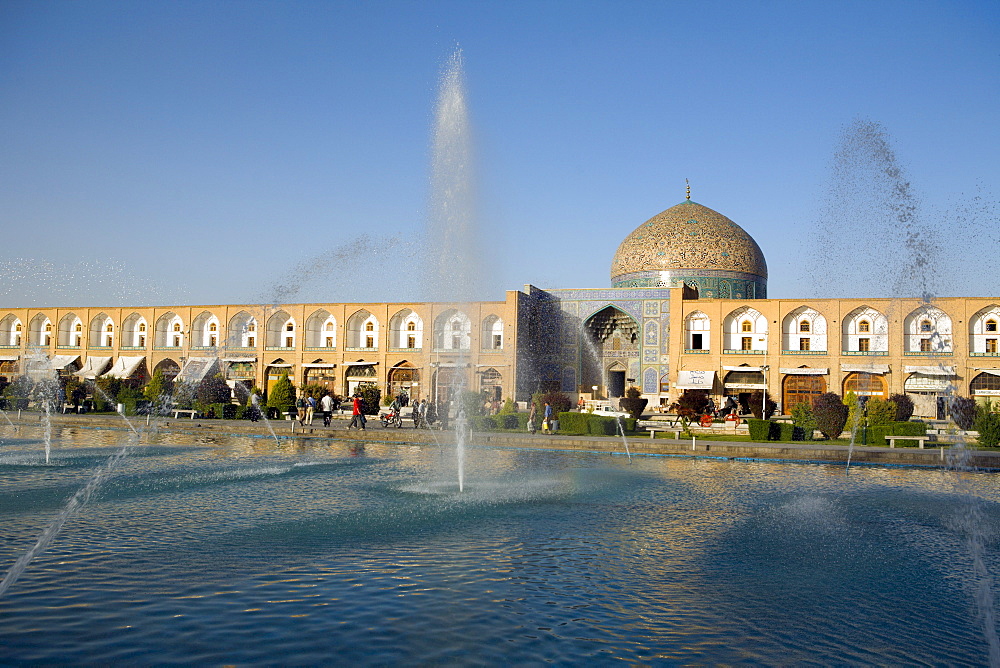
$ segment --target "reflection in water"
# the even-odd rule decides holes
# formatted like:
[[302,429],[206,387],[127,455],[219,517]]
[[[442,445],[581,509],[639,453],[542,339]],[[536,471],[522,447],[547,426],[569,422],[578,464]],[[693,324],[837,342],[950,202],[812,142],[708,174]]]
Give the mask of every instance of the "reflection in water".
[[[6,661],[89,663],[329,663],[330,655],[345,663],[588,663],[622,659],[639,663],[986,663],[990,650],[972,601],[978,585],[960,521],[971,497],[978,504],[982,565],[995,574],[1000,494],[993,474],[964,474],[962,493],[955,488],[956,472],[864,467],[846,478],[839,467],[640,457],[629,463],[602,455],[469,448],[469,477],[461,495],[437,447],[367,443],[361,448],[336,440],[292,441],[160,434],[146,437],[0,601],[0,626]],[[36,540],[40,530],[120,442],[104,432],[64,431],[56,435],[50,467],[30,458],[39,434],[3,444],[0,454],[0,520],[5,528],[0,563],[11,564]]]

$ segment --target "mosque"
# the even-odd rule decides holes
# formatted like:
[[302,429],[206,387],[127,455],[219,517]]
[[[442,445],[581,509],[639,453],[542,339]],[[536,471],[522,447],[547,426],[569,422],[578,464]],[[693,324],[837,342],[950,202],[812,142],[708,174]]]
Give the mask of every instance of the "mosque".
[[943,417],[944,398],[950,394],[986,399],[1000,396],[1000,298],[941,298],[929,304],[915,299],[767,299],[767,265],[759,245],[736,222],[689,198],[645,221],[623,239],[611,263],[611,288],[547,289],[531,286],[506,292],[505,300],[470,303],[353,303],[136,307],[0,308],[0,377],[41,374],[86,378],[113,376],[144,384],[156,369],[177,380],[195,383],[212,373],[222,373],[231,386],[268,388],[286,372],[296,385],[321,384],[341,395],[352,393],[360,383],[374,382],[385,392],[440,401],[462,386],[481,392],[487,400],[526,400],[537,390],[561,390],[574,399],[614,399],[635,385],[653,407],[666,406],[687,390],[705,391],[719,402],[732,395],[745,404],[750,392],[766,389],[785,411],[826,391],[881,397],[904,392],[914,400],[917,417]]

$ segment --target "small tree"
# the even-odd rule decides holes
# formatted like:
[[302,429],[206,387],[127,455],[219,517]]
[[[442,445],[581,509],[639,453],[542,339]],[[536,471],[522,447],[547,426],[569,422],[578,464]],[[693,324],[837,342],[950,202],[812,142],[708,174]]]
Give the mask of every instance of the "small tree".
[[517,413],[516,405],[512,398],[508,397],[504,402],[499,412],[500,415],[506,415],[513,414]]
[[145,387],[143,391],[145,397],[156,405],[160,404],[163,400],[163,396],[171,393],[171,385],[166,379],[161,368],[155,369],[150,381]]
[[777,408],[777,404],[771,398],[770,393],[764,393],[758,390],[751,393],[748,399],[749,408],[756,419],[771,419]]
[[231,402],[232,398],[232,393],[231,389],[226,382],[223,374],[220,373],[204,379],[199,386],[196,394],[198,401],[204,404],[227,403]]
[[842,401],[839,395],[828,392],[819,395],[813,405],[813,410],[816,420],[816,426],[826,438],[831,439],[839,438],[847,421],[849,409]]
[[896,410],[895,421],[900,422],[909,421],[913,414],[915,406],[912,400],[907,394],[897,394],[890,395],[888,400],[896,405]]
[[685,390],[678,399],[671,407],[683,420],[688,421],[696,418],[705,412],[708,402],[708,394],[702,390]]
[[985,447],[997,447],[1000,442],[1000,415],[991,411],[992,406],[989,402],[983,405],[976,406],[976,415],[974,425],[975,430],[978,432],[978,445]]
[[552,408],[553,415],[556,416],[561,412],[569,411],[572,406],[572,403],[568,395],[560,391],[549,391],[544,393],[535,393],[532,398],[538,412],[539,420],[544,414],[544,404],[549,403]]
[[272,386],[267,399],[267,407],[281,415],[295,410],[296,392],[295,388],[291,382],[287,372],[284,372],[280,378]]
[[891,424],[893,422],[897,412],[897,406],[894,402],[877,398],[870,398],[866,404],[867,422],[868,426],[883,426]]
[[641,390],[637,387],[631,386],[626,391],[626,396],[620,400],[620,404],[621,408],[629,413],[631,418],[639,419],[648,404],[648,399],[641,398]]
[[967,431],[972,429],[977,416],[976,403],[974,399],[965,397],[953,397],[950,403],[950,410],[951,418],[960,429]]
[[361,395],[362,403],[362,412],[367,415],[377,415],[379,411],[379,407],[381,398],[381,391],[374,383],[368,382],[363,382],[358,385],[357,392]]
[[791,413],[793,420],[793,425],[802,429],[805,440],[812,440],[814,431],[817,427],[817,421],[812,408],[809,403],[802,402],[792,408]]

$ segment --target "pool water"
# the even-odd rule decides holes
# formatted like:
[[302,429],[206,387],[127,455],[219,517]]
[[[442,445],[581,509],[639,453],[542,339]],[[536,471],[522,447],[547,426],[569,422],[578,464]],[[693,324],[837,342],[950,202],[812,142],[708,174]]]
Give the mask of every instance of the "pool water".
[[145,434],[131,446],[126,431],[57,429],[46,466],[42,431],[0,429],[0,575],[28,551],[99,468],[126,445],[128,452],[0,598],[0,664],[433,664],[437,665],[560,664],[983,664],[995,659],[992,576],[1000,571],[1000,493],[997,474],[896,468],[767,463],[672,457],[643,457],[470,447],[466,454],[465,492],[458,492],[452,451],[445,447],[343,442]]

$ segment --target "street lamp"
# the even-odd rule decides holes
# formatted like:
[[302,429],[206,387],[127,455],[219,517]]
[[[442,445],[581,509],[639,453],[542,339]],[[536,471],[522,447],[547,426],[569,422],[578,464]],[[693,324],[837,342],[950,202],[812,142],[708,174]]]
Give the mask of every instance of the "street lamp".
[[761,369],[764,382],[764,388],[762,394],[762,419],[767,419],[766,412],[766,405],[767,383],[767,372],[769,369],[769,365],[762,365]]

